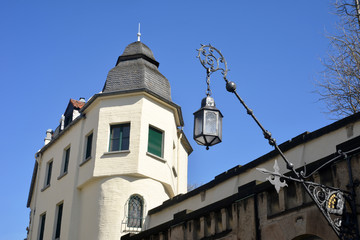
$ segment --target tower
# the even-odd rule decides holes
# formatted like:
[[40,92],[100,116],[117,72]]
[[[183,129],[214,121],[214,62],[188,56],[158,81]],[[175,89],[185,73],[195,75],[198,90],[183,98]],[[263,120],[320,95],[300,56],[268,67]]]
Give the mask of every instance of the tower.
[[151,50],[143,42],[138,41],[128,45],[118,59],[115,67],[110,70],[101,93],[93,95],[88,101],[71,99],[58,127],[54,132],[48,130],[44,145],[37,153],[27,206],[31,209],[28,239],[74,239],[119,239],[121,235],[147,229],[146,212],[159,205],[164,201],[186,191],[187,185],[187,159],[192,149],[182,130],[183,124],[181,108],[172,101],[169,81],[158,71],[159,64],[155,59]]

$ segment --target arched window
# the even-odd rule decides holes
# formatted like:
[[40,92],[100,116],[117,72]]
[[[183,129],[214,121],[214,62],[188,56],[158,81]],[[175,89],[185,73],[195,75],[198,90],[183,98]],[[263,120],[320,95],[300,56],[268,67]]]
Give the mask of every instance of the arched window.
[[128,212],[127,227],[134,228],[140,228],[142,227],[143,213],[144,207],[144,203],[142,197],[138,195],[133,195],[129,198],[128,205]]

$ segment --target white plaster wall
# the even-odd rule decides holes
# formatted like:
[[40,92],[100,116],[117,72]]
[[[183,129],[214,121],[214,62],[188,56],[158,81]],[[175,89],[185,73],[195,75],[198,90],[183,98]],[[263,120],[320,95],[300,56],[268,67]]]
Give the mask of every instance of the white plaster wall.
[[[174,114],[173,110],[149,98],[143,98],[143,104],[141,122],[140,144],[139,155],[139,173],[162,182],[170,187],[172,192],[171,196],[178,195],[177,180],[173,173],[172,167],[173,165],[177,171],[177,166],[174,166],[176,160],[174,157],[174,144],[175,146],[175,152],[177,147],[182,147],[178,145],[177,130]],[[148,137],[149,125],[159,129],[164,132],[163,139],[163,157],[160,159],[147,153],[148,145]],[[187,159],[183,160],[187,162]],[[179,174],[184,174],[180,172]]]
[[[56,142],[47,149],[41,157],[40,168],[38,174],[38,186],[35,190],[34,195],[34,200],[36,198],[33,209],[37,209],[33,220],[34,224],[31,239],[36,239],[38,233],[39,223],[39,215],[46,211],[46,219],[44,239],[51,239],[54,231],[56,205],[62,201],[64,202],[62,227],[61,232],[62,235],[68,232],[71,224],[70,216],[71,210],[70,206],[73,206],[73,193],[76,188],[75,181],[78,173],[79,157],[83,154],[79,150],[82,144],[83,128],[84,122],[80,122],[72,127],[72,131],[65,132]],[[62,176],[63,158],[64,149],[68,147],[70,145],[70,156],[67,174]],[[50,186],[41,192],[44,186],[47,167],[46,166],[49,160],[53,160],[53,165],[52,170]]]
[[91,181],[86,183],[79,192],[80,192],[80,203],[76,207],[80,209],[79,214],[79,228],[74,229],[68,239],[88,240],[89,239],[98,239],[99,235],[100,211],[100,202],[101,198],[100,194],[100,188],[101,182],[99,178],[95,181]]
[[[94,173],[94,176],[108,176],[114,174],[125,174],[136,173],[138,164],[139,134],[141,111],[142,106],[141,101],[141,96],[131,96],[127,97],[108,98],[101,101],[99,105],[99,119],[98,136],[96,140],[97,149]],[[115,124],[119,124],[121,123],[130,123],[130,136],[129,151],[113,153],[108,153],[110,132],[110,125]]]
[[[82,120],[83,124],[82,136],[81,143],[79,147],[79,156],[78,163],[80,167],[76,181],[78,189],[82,187],[80,186],[90,180],[94,174],[94,170],[96,155],[98,151],[98,145],[96,140],[98,137],[98,133],[99,111],[99,103],[95,101],[84,113],[86,118]],[[92,148],[91,154],[91,158],[85,161],[86,142],[86,138],[91,132],[93,133]]]
[[[99,192],[100,190],[99,209],[99,234],[97,239],[102,240],[119,240],[121,235],[127,234],[122,223],[126,224],[125,213],[124,213],[127,209],[126,203],[130,196],[134,194],[137,194],[143,197],[145,204],[145,210],[144,215],[147,215],[147,210],[157,206],[157,205],[169,198],[165,192],[162,184],[151,179],[145,178],[144,179],[126,176],[113,177],[102,179],[100,185]],[[146,228],[146,222],[144,228]]]
[[[44,239],[52,239],[54,230],[55,221],[56,205],[63,200],[63,210],[61,232],[62,239],[75,239],[70,237],[75,234],[73,229],[78,229],[79,225],[79,214],[77,214],[79,203],[79,195],[77,187],[80,175],[83,182],[87,179],[90,179],[93,171],[91,167],[92,163],[91,159],[85,164],[80,167],[80,164],[84,161],[85,147],[85,137],[89,132],[93,131],[94,139],[96,138],[97,119],[97,114],[93,112],[89,112],[87,118],[81,120],[69,128],[69,131],[64,132],[57,140],[46,149],[40,157],[38,173],[32,200],[30,208],[35,211],[30,229],[30,239],[37,239],[39,226],[39,216],[46,211],[46,218]],[[46,170],[46,163],[52,159],[53,163],[50,186],[42,191],[45,182]],[[67,174],[62,176],[63,159],[64,151],[70,145],[70,156]],[[93,143],[92,153],[96,152],[96,147]]]
[[177,152],[178,156],[178,163],[177,161],[178,170],[177,168],[178,177],[177,182],[178,180],[178,194],[182,194],[187,192],[188,174],[188,154],[186,151],[184,146],[180,143],[179,144],[180,147],[179,147]]
[[[84,111],[85,117],[73,125],[45,150],[40,158],[37,179],[30,208],[36,210],[30,228],[30,239],[38,239],[39,215],[46,211],[46,222],[44,239],[51,239],[54,231],[56,204],[63,201],[64,205],[61,232],[61,239],[119,239],[121,232],[121,223],[124,218],[124,205],[130,195],[136,193],[144,197],[146,202],[147,210],[156,207],[171,196],[186,191],[187,165],[187,153],[177,137],[177,118],[175,113],[176,109],[145,94],[132,94],[128,95],[117,95],[106,97],[99,97]],[[108,153],[110,124],[122,123],[131,122],[129,151],[121,153]],[[159,159],[146,155],[149,123],[165,132],[164,151],[164,159]],[[67,174],[58,179],[62,166],[64,149],[70,145],[71,149],[69,165]],[[53,158],[53,164],[51,186],[41,192],[44,185],[46,173],[46,163]],[[91,132],[93,133],[92,158],[84,162],[86,136]],[[176,169],[179,177],[173,177],[172,166]]]
[[[180,146],[180,152],[185,152],[183,146],[178,144],[177,129],[174,110],[164,104],[143,95],[131,95],[131,96],[103,99],[99,105],[99,119],[97,141],[97,148],[94,173],[95,177],[127,174],[148,177],[161,182],[166,185],[170,196],[178,195],[178,182],[172,171],[173,166],[176,170],[178,175],[182,175],[179,179],[185,180],[187,175],[187,170],[185,167],[187,164],[187,154],[181,154],[184,165],[182,171],[178,171],[178,167],[174,158],[177,157],[177,150]],[[120,123],[130,123],[130,140],[129,151],[110,153],[108,152],[110,131],[110,125]],[[147,154],[148,140],[148,131],[150,125],[164,131],[164,148],[163,157],[160,158]],[[182,183],[182,193],[184,188]]]

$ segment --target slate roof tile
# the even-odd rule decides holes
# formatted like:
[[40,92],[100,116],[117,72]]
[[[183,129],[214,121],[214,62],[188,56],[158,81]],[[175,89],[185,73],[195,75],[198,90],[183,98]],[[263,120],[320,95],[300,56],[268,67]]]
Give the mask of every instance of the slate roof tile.
[[135,42],[130,44],[125,48],[124,53],[120,56],[116,66],[109,71],[103,90],[104,93],[117,91],[146,89],[170,101],[171,101],[171,90],[169,82],[158,70],[159,63],[155,59],[151,50],[146,45],[141,42]]

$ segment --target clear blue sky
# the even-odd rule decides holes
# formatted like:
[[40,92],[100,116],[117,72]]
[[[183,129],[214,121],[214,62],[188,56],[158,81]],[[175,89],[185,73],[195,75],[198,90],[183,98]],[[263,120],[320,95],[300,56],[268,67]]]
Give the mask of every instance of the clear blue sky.
[[2,171],[0,177],[1,196],[0,240],[25,239],[29,213],[26,204],[34,163],[34,155],[43,145],[46,130],[57,126],[70,98],[89,97],[101,91],[108,72],[114,65],[126,46],[136,40],[137,26],[141,22],[142,41],[151,48],[160,65],[159,70],[170,80],[173,101],[182,107],[185,123],[185,132],[194,149],[189,159],[189,182],[195,184],[206,183],[222,172],[239,164],[244,164],[272,150],[255,124],[245,112],[232,94],[227,93],[220,74],[214,74],[212,78],[213,96],[224,117],[223,142],[207,151],[192,140],[193,114],[200,106],[200,101],[206,95],[205,71],[196,57],[196,50],[202,44],[211,44],[221,50],[231,70],[228,75],[228,79],[236,82],[240,94],[266,128],[270,130],[279,144],[305,131],[313,131],[332,122],[324,112],[325,108],[313,91],[315,78],[322,69],[319,58],[325,56],[329,41],[324,36],[325,30],[332,31],[336,20],[327,1],[314,0],[294,1],[285,0],[269,1],[203,1],[48,1],[35,1],[16,0],[0,2],[0,67],[2,116],[0,131]]

